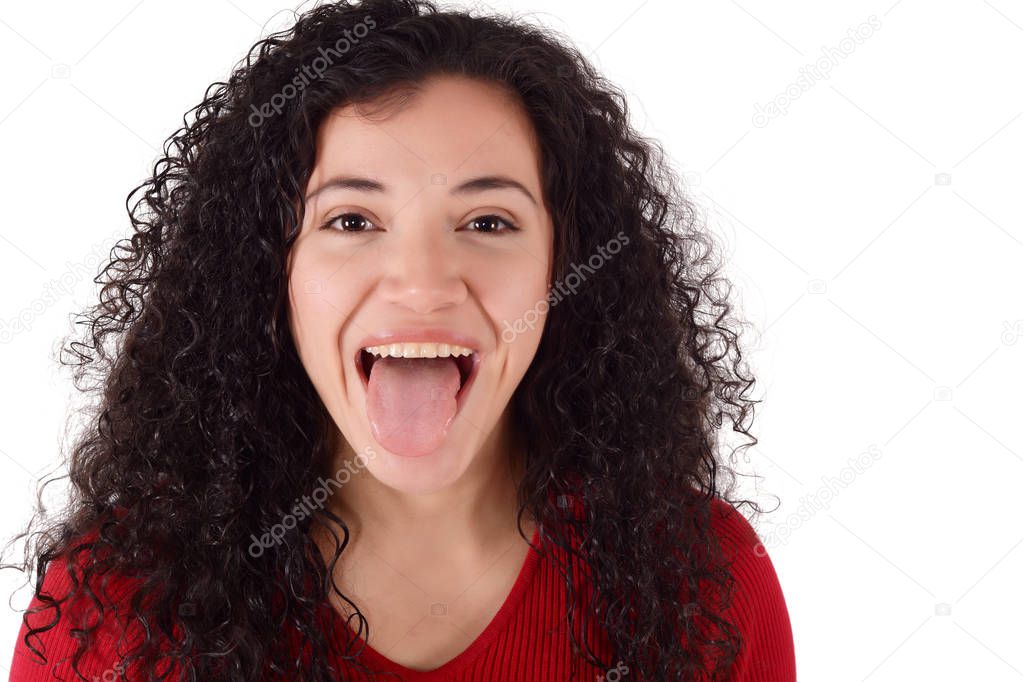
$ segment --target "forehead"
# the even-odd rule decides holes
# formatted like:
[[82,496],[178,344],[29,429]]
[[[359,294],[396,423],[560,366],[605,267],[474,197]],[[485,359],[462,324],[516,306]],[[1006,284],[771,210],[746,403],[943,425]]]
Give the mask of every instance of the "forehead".
[[334,110],[324,121],[318,133],[316,168],[312,180],[335,171],[365,170],[375,174],[449,173],[470,174],[476,171],[514,173],[535,186],[539,173],[540,152],[532,124],[517,97],[499,85],[459,76],[434,76],[421,83],[406,97],[391,97],[361,105],[345,105]]

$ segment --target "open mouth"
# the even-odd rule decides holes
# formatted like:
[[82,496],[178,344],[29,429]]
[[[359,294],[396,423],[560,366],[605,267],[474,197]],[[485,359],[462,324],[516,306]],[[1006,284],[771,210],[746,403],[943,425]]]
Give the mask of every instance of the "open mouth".
[[[473,383],[480,361],[480,354],[476,351],[472,351],[469,355],[452,356],[448,358],[455,363],[459,371],[460,385],[456,398],[460,408],[463,396],[467,393],[467,388]],[[370,377],[372,372],[373,366],[381,357],[362,348],[356,353],[355,364],[363,385],[364,389],[368,390]]]
[[448,437],[448,432],[466,402],[468,393],[479,370],[481,355],[473,346],[442,342],[405,341],[364,346],[357,351],[353,360],[365,392],[365,416],[375,441],[392,454],[404,457],[420,457],[437,451]]

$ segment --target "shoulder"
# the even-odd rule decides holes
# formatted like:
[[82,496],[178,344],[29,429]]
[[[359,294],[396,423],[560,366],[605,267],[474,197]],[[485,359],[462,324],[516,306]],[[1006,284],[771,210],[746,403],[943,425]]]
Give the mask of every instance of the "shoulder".
[[796,679],[793,634],[783,591],[774,566],[765,546],[746,517],[725,500],[715,497],[711,506],[711,527],[721,546],[735,581],[730,609],[727,615],[742,633],[743,641],[735,669],[735,680],[751,682],[791,682]]
[[[79,679],[72,665],[78,649],[80,635],[75,632],[82,628],[95,627],[92,645],[82,653],[77,663],[77,669],[87,679],[108,680],[121,679],[122,668],[118,652],[137,643],[142,634],[139,624],[126,615],[130,610],[130,600],[137,590],[137,581],[110,574],[83,581],[84,554],[73,552],[75,546],[94,538],[95,533],[89,533],[71,545],[71,550],[47,564],[41,587],[33,592],[31,603],[24,613],[13,653],[10,679],[25,682],[59,679]],[[102,603],[103,618],[99,616]]]

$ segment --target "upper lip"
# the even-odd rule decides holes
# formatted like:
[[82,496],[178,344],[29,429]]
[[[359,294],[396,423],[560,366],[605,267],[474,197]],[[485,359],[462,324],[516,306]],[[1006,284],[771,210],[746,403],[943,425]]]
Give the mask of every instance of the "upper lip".
[[444,343],[466,347],[478,354],[480,346],[479,341],[474,337],[447,328],[437,327],[416,328],[412,327],[390,329],[383,330],[367,336],[360,341],[359,349],[360,351],[368,347],[396,343],[412,342],[427,343]]

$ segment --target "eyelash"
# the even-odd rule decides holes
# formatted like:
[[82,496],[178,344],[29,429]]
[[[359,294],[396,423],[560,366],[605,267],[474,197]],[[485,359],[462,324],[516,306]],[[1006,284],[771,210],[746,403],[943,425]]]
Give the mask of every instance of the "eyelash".
[[[490,218],[502,223],[506,226],[504,229],[485,231],[477,230],[472,230],[484,234],[501,234],[519,231],[519,227],[511,221],[497,214],[481,214],[470,219],[467,224],[486,218]],[[354,211],[346,211],[326,220],[319,229],[331,230],[340,233],[356,234],[366,232],[365,230],[349,230],[339,229],[331,227],[336,221],[349,216],[359,216],[368,222],[372,222],[362,214]]]

